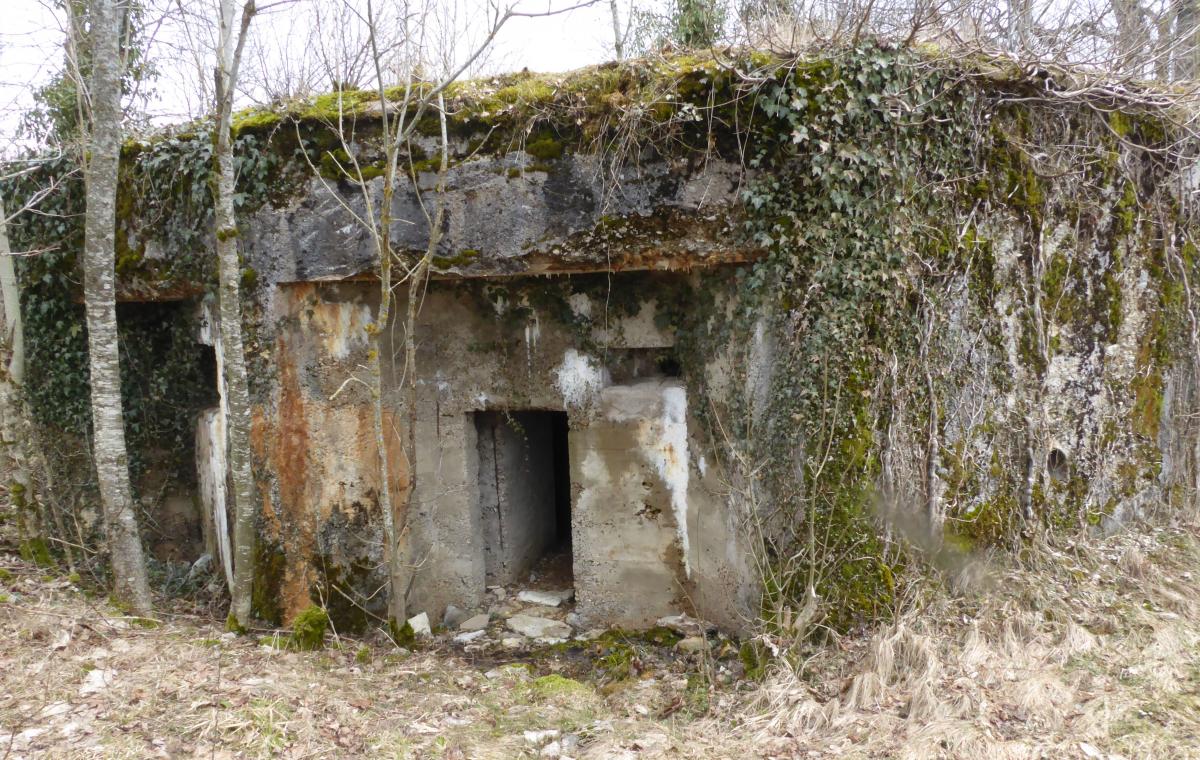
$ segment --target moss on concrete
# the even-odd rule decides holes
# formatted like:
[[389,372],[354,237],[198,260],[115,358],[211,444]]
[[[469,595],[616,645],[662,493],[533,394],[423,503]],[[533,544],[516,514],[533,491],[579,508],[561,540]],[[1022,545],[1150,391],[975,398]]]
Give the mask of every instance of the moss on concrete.
[[256,537],[255,550],[254,578],[252,582],[251,609],[253,615],[272,625],[282,624],[283,611],[281,601],[281,589],[287,565],[287,560],[281,544],[264,538],[261,533]]
[[291,648],[303,651],[314,651],[324,647],[324,637],[330,622],[329,616],[324,608],[312,605],[298,614],[293,622],[293,630],[290,641]]

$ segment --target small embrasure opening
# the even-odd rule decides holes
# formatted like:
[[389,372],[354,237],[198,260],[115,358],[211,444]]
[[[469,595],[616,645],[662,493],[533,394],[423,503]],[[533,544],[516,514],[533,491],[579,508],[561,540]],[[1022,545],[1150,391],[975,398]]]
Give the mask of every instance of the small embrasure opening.
[[566,413],[550,411],[485,411],[474,414],[478,442],[480,510],[484,528],[485,572],[488,585],[522,584],[532,587],[560,590],[573,587],[571,540],[570,470],[568,448],[568,425]]

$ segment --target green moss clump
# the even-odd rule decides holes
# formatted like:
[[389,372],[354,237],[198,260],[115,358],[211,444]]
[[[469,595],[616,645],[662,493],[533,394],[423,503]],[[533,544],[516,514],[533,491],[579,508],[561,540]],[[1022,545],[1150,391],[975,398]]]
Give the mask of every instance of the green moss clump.
[[539,699],[544,700],[559,697],[570,698],[589,695],[593,693],[589,687],[578,681],[556,674],[551,674],[537,678],[530,683],[530,691]]
[[245,626],[241,625],[233,613],[231,611],[227,616],[225,628],[227,632],[231,632],[241,636],[247,635],[249,631]]
[[464,249],[452,256],[433,256],[430,261],[434,268],[443,270],[459,266],[466,266],[477,260],[481,253],[478,249]]
[[1121,138],[1127,138],[1133,131],[1134,126],[1132,120],[1124,113],[1118,110],[1115,110],[1109,113],[1108,120],[1109,126],[1116,135]]
[[293,622],[293,631],[290,641],[291,647],[303,651],[313,651],[321,649],[324,644],[324,637],[329,624],[329,616],[324,608],[315,605],[311,605],[297,615]]
[[663,647],[672,647],[683,638],[679,633],[672,629],[662,626],[656,626],[641,632],[640,638],[650,644]]
[[549,161],[559,159],[564,153],[564,144],[547,131],[539,134],[525,144],[525,152],[542,161]]
[[765,675],[769,659],[766,651],[752,640],[746,640],[739,649],[739,658],[743,666],[745,679],[756,681],[761,680]]
[[1115,235],[1122,236],[1132,233],[1136,227],[1138,207],[1136,191],[1132,182],[1125,181],[1121,198],[1114,205],[1112,216],[1113,220],[1113,231]]
[[261,108],[251,108],[232,115],[231,130],[234,138],[245,132],[264,131],[273,128],[281,123],[282,117],[278,114],[270,110]]
[[610,640],[607,646],[603,647],[604,654],[595,660],[595,666],[605,680],[616,682],[626,680],[635,675],[635,664],[638,658],[635,648],[627,641],[621,640]]
[[385,174],[386,168],[382,165],[370,164],[360,166],[358,173],[358,180],[364,182],[372,180]]
[[341,147],[333,150],[325,151],[322,155],[318,165],[318,172],[322,178],[335,181],[345,179],[349,176],[348,172],[352,169],[352,162],[348,152]]
[[54,566],[55,562],[46,541],[40,537],[33,537],[19,542],[19,554],[23,560],[34,563],[41,567],[49,567]]
[[365,106],[373,101],[377,100],[377,94],[372,91],[345,89],[316,96],[308,107],[304,108],[299,114],[299,118],[325,121],[336,123],[339,117],[354,116],[365,110]]
[[241,272],[241,287],[248,290],[252,290],[257,286],[258,280],[258,275],[256,270],[251,267],[244,267]]
[[8,582],[13,579],[13,575],[8,569],[4,568],[0,568],[0,582]]
[[355,660],[358,664],[363,665],[369,664],[372,660],[372,652],[369,646],[363,645],[356,651]]
[[395,620],[389,620],[389,634],[396,646],[408,649],[414,648],[417,641],[415,632],[412,627],[407,621],[402,624],[398,624]]
[[1161,372],[1155,370],[1137,376],[1131,384],[1134,395],[1134,401],[1131,412],[1131,422],[1134,432],[1148,440],[1157,440],[1162,416],[1162,408],[1164,403]]

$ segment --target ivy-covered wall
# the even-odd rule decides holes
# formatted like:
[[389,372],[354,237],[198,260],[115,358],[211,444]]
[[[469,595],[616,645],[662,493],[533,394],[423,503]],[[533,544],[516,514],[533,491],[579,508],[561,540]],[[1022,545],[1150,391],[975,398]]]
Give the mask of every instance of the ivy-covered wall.
[[[780,627],[819,621],[839,630],[888,615],[911,570],[931,558],[938,567],[985,547],[1012,546],[1043,530],[1108,529],[1133,516],[1195,503],[1197,475],[1197,334],[1190,285],[1197,277],[1189,173],[1195,146],[1168,106],[1091,83],[1080,73],[1019,70],[1010,64],[864,45],[791,60],[757,54],[632,62],[561,76],[523,74],[455,85],[448,91],[453,158],[445,195],[448,225],[434,265],[439,278],[704,267],[717,273],[683,297],[671,294],[675,355],[715,467],[722,468],[724,508],[757,542],[764,614]],[[345,209],[362,209],[362,190],[380,192],[373,93],[345,92],[242,114],[236,121],[249,345],[261,415],[280,414],[279,284],[371,275],[369,237]],[[127,296],[194,299],[211,287],[211,207],[207,189],[209,137],[201,124],[126,149],[119,267]],[[23,266],[32,363],[56,378],[57,399],[33,399],[50,422],[76,425],[86,412],[81,330],[74,271],[79,193],[63,164],[48,164],[2,188],[11,205],[61,176],[54,201],[70,214],[22,214],[12,225],[15,246],[51,250]],[[416,195],[432,193],[435,120],[426,115],[409,150],[395,212],[402,255],[423,249],[427,237]],[[353,133],[344,145],[330,129],[339,108]],[[150,387],[188,386],[188,371]],[[572,315],[535,309],[540,318],[570,323]],[[262,483],[273,482],[272,464],[260,456]],[[343,170],[353,150],[364,172]]]

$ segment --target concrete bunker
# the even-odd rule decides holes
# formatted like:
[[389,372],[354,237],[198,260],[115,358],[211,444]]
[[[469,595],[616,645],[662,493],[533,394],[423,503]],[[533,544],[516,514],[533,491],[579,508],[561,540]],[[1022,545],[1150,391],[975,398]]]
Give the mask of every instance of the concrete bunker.
[[489,586],[526,582],[533,574],[537,582],[558,588],[573,586],[573,563],[571,533],[571,497],[567,413],[559,411],[526,410],[522,411],[481,411],[473,413],[479,461],[479,507],[484,536],[485,578]]
[[[437,620],[450,605],[463,610],[487,609],[490,585],[504,587],[510,598],[524,589],[574,593],[578,625],[652,626],[661,617],[687,611],[736,629],[746,614],[748,589],[734,513],[723,507],[723,485],[704,469],[702,435],[681,371],[674,327],[675,306],[699,285],[690,273],[628,273],[486,280],[434,279],[425,294],[416,325],[415,489],[411,492],[400,436],[407,424],[402,354],[389,351],[383,374],[387,422],[394,504],[407,504],[414,572],[407,605]],[[325,567],[340,569],[338,595],[349,596],[373,615],[383,615],[381,535],[376,500],[378,469],[368,392],[362,382],[348,381],[364,363],[376,290],[368,281],[280,283],[271,298],[276,330],[271,357],[279,381],[256,412],[255,447],[260,470],[273,474],[264,491],[264,545],[278,547],[282,619],[324,593]],[[392,323],[384,346],[403,346],[403,324]]]

